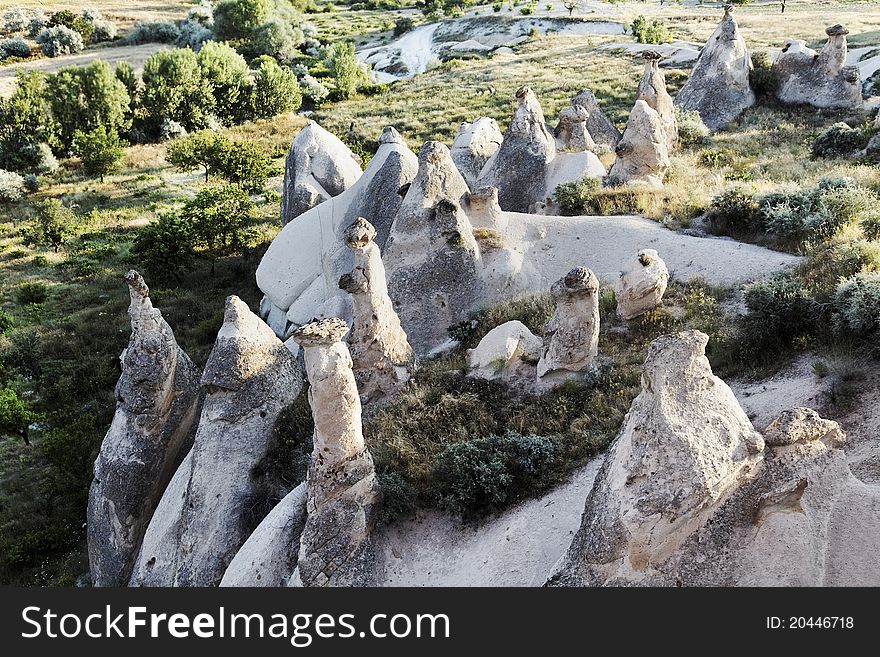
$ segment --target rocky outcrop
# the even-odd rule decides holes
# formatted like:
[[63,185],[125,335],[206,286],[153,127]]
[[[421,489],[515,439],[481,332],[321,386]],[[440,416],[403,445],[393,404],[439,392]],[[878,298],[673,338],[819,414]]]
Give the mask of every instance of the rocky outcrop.
[[806,444],[812,441],[818,440],[830,447],[841,447],[845,441],[845,435],[837,422],[821,418],[819,414],[813,409],[799,407],[794,409],[784,411],[781,415],[768,425],[763,434],[766,445],[772,447],[783,447],[798,444]]
[[656,250],[650,249],[641,249],[636,258],[627,263],[619,279],[617,290],[617,315],[624,320],[632,319],[662,305],[662,301],[669,279],[669,272],[664,262],[659,256]]
[[484,187],[476,190],[466,196],[466,213],[471,223],[474,228],[485,228],[503,232],[508,225],[508,218],[503,212],[499,204],[497,187]]
[[388,294],[385,271],[379,250],[374,241],[376,231],[365,219],[359,218],[345,233],[346,244],[354,251],[355,268],[340,278],[339,287],[352,296],[353,321],[348,341],[353,363],[354,374],[362,402],[367,403],[388,399],[409,380],[413,361],[413,353]]
[[600,322],[598,303],[599,280],[591,270],[581,267],[572,270],[552,286],[550,292],[556,302],[554,313],[544,329],[544,338],[540,359],[537,365],[537,375],[542,386],[552,386],[587,370],[598,354],[598,341]]
[[415,353],[426,353],[448,339],[448,327],[462,320],[480,298],[478,271],[480,252],[473,235],[473,229],[463,209],[468,193],[468,188],[452,161],[447,147],[440,142],[425,142],[419,154],[419,171],[409,188],[393,224],[383,258],[385,264],[390,297]]
[[476,189],[480,173],[486,163],[498,150],[503,140],[503,136],[495,120],[487,117],[482,117],[469,124],[465,122],[461,125],[450,150],[452,159],[470,189]]
[[617,157],[609,172],[609,178],[617,183],[647,186],[651,188],[662,188],[665,175],[669,165],[669,158],[666,135],[659,114],[643,100],[637,100],[630,114],[623,137],[615,149]]
[[657,112],[660,118],[667,141],[667,147],[670,151],[677,146],[678,134],[677,123],[675,115],[673,101],[666,88],[665,76],[658,65],[663,56],[656,50],[647,50],[642,53],[645,63],[644,72],[637,89],[637,99],[643,100],[653,109]]
[[571,105],[584,109],[587,113],[586,126],[588,132],[596,145],[613,150],[621,138],[621,133],[601,109],[593,92],[588,89],[584,89],[571,99]]
[[498,380],[525,391],[533,391],[535,379],[535,365],[540,357],[542,344],[541,339],[536,336],[523,324],[515,319],[493,328],[481,340],[476,348],[467,350],[468,376],[488,380]]
[[394,128],[388,127],[383,131],[378,149],[361,177],[351,188],[297,217],[285,226],[272,243],[257,268],[257,284],[266,296],[260,306],[260,314],[280,338],[286,338],[295,327],[311,321],[320,306],[338,293],[337,280],[353,266],[352,254],[343,241],[343,231],[360,216],[366,218],[377,230],[376,244],[383,250],[391,223],[403,200],[396,192],[414,179],[418,166],[417,159]]
[[313,121],[309,121],[293,140],[285,165],[281,217],[284,225],[308,210],[352,187],[362,174],[361,166],[356,157],[342,141]]
[[732,14],[732,5],[725,5],[725,13],[718,27],[705,44],[690,76],[675,98],[675,104],[684,110],[698,112],[707,128],[714,131],[727,125],[755,103],[755,96],[750,86],[749,76],[752,65],[748,49]]
[[94,586],[121,586],[126,584],[149,521],[182,455],[189,446],[201,402],[198,390],[199,371],[177,343],[172,331],[159,310],[152,306],[148,288],[139,274],[132,270],[126,274],[131,300],[129,311],[132,333],[127,347],[120,357],[122,372],[116,386],[116,411],[94,465],[94,479],[91,484],[87,514],[88,545],[91,576]]
[[804,40],[788,40],[774,63],[773,72],[777,79],[776,93],[779,100],[784,103],[805,104],[820,108],[854,109],[862,106],[862,85],[858,66],[847,66],[847,29],[838,23],[826,29],[828,40],[819,53],[807,47]]
[[594,150],[596,145],[587,128],[588,112],[583,106],[572,104],[562,109],[559,114],[559,120],[554,132],[558,152],[578,152],[586,150]]
[[370,534],[375,522],[381,495],[370,453],[365,446],[362,430],[361,405],[348,349],[341,339],[349,327],[341,320],[331,319],[304,325],[292,335],[303,348],[309,387],[309,400],[315,425],[314,446],[308,477],[307,519],[301,538],[297,565],[290,582],[296,586],[367,586],[375,581],[374,555]]
[[498,189],[499,203],[503,210],[515,212],[529,212],[533,205],[544,200],[547,178],[547,167],[556,154],[555,139],[547,128],[542,110],[536,96],[529,87],[522,87],[516,91],[516,107],[500,148],[486,164],[479,175],[478,187],[494,186]]
[[302,382],[295,359],[268,327],[237,296],[227,298],[224,321],[200,382],[206,395],[192,449],[168,488],[147,530],[132,580],[134,585],[212,586],[218,584],[238,550],[269,511],[282,486],[277,470],[267,459],[276,441],[274,428],[279,415],[299,394]]

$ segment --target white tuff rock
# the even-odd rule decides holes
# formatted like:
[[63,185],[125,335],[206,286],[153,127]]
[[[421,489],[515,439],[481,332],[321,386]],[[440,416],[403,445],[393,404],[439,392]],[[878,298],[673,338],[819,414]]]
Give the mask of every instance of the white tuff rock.
[[541,339],[536,336],[523,324],[515,319],[495,327],[484,336],[476,348],[468,350],[467,354],[469,371],[467,376],[489,380],[500,380],[511,385],[531,390],[533,386],[535,375],[535,364],[540,357],[542,344]]
[[636,258],[626,264],[625,268],[621,273],[617,289],[617,313],[620,318],[627,320],[632,319],[646,312],[662,305],[662,299],[668,284],[669,272],[665,263],[659,256],[656,250],[650,249],[641,249]]
[[486,163],[498,150],[503,140],[503,136],[495,120],[487,117],[482,117],[469,124],[465,122],[461,125],[450,150],[452,159],[470,189],[476,188],[479,175]]
[[617,156],[608,176],[616,182],[634,185],[642,185],[652,188],[662,188],[665,175],[669,165],[669,158],[666,135],[660,115],[643,100],[637,100],[630,114],[624,134],[615,150]]
[[571,105],[582,108],[587,112],[586,129],[596,145],[613,150],[621,138],[621,133],[602,111],[594,94],[590,89],[584,89],[571,99]]
[[662,55],[654,49],[643,51],[645,63],[644,72],[637,89],[637,99],[643,100],[658,113],[667,139],[667,146],[670,151],[677,146],[678,138],[678,130],[673,101],[666,88],[665,75],[658,65]]

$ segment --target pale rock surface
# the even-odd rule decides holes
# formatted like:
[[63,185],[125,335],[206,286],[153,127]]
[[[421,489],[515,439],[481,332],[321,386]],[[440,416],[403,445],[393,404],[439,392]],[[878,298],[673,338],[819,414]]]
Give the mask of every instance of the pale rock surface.
[[607,171],[597,155],[593,151],[586,150],[578,152],[559,152],[549,164],[546,175],[546,186],[543,199],[545,203],[544,214],[558,214],[558,209],[555,198],[556,188],[562,184],[581,181],[587,178],[601,179],[606,175]]
[[600,325],[598,302],[599,280],[591,270],[581,267],[572,270],[552,286],[550,292],[556,302],[556,307],[550,320],[545,327],[540,359],[537,365],[537,374],[540,386],[547,387],[557,384],[587,370],[598,354],[598,341]]
[[773,65],[773,71],[778,80],[777,98],[784,103],[806,104],[821,108],[852,109],[862,107],[862,85],[858,66],[847,65],[847,29],[839,24],[826,28],[828,40],[819,53],[807,47],[803,40],[788,40]]
[[554,132],[558,152],[577,152],[596,149],[596,144],[589,133],[587,126],[589,114],[585,107],[572,104],[562,109],[559,114],[559,120]]
[[469,124],[465,122],[461,125],[450,149],[452,159],[470,189],[476,189],[479,175],[486,163],[498,150],[503,140],[503,136],[495,120],[487,117],[482,117]]
[[419,354],[426,353],[446,340],[448,327],[462,320],[481,297],[479,282],[480,252],[473,235],[473,228],[463,208],[469,189],[453,163],[447,147],[440,142],[426,142],[419,153],[419,172],[409,188],[394,222],[383,256],[391,299],[412,347]]
[[87,512],[88,547],[91,576],[94,586],[121,586],[127,583],[147,526],[180,458],[189,446],[200,407],[198,369],[176,342],[171,328],[151,302],[148,288],[140,275],[132,270],[125,275],[130,294],[131,338],[120,358],[122,371],[115,390],[117,402],[114,417],[95,462]]
[[257,268],[257,283],[267,299],[261,305],[261,315],[280,338],[286,338],[293,328],[308,322],[315,316],[316,309],[328,299],[338,294],[338,277],[352,268],[352,257],[342,238],[343,231],[360,216],[366,218],[377,230],[376,242],[382,250],[390,230],[390,225],[403,200],[396,192],[414,178],[418,165],[417,159],[394,128],[386,127],[381,137],[379,148],[361,177],[351,188],[295,218],[285,226],[272,243]]
[[[232,559],[254,529],[270,510],[271,499],[282,485],[266,460],[277,439],[274,429],[279,416],[299,394],[302,386],[301,374],[294,358],[267,326],[236,296],[227,297],[224,321],[202,376],[201,385],[206,395],[192,450],[167,489],[162,501],[147,530],[132,582],[136,586],[159,582],[164,585],[185,586],[213,586],[218,584]],[[180,511],[179,519],[168,515],[167,511]]]
[[660,115],[643,100],[637,100],[630,114],[624,134],[615,150],[617,156],[608,176],[617,182],[633,185],[641,185],[653,188],[662,188],[665,175],[669,165],[669,158],[666,135]]
[[499,205],[497,187],[484,187],[477,189],[466,196],[466,213],[471,223],[474,228],[488,228],[503,233],[509,221]]
[[299,551],[299,543],[306,520],[307,484],[302,482],[282,499],[263,520],[245,542],[227,567],[219,586],[224,587],[280,587],[286,585],[296,565]]
[[530,392],[533,387],[535,375],[535,365],[540,357],[542,344],[541,339],[536,336],[523,324],[515,319],[498,326],[489,331],[474,349],[469,349],[467,353],[468,365],[468,376],[488,380],[499,380],[515,387],[521,387]]
[[656,250],[650,249],[641,249],[636,258],[627,263],[621,274],[616,292],[617,296],[617,313],[620,318],[627,320],[632,319],[646,312],[662,305],[662,301],[669,279],[669,272],[665,263],[659,256]]
[[368,586],[376,580],[375,557],[371,537],[381,496],[372,458],[363,438],[360,400],[348,349],[341,339],[349,327],[340,319],[328,319],[306,325],[296,330],[293,336],[303,348],[309,387],[309,399],[315,426],[314,445],[308,479],[307,519],[301,538],[297,565],[289,583],[294,586]]
[[755,96],[750,86],[749,75],[752,65],[748,49],[731,12],[733,7],[726,4],[724,17],[703,48],[690,76],[675,98],[675,104],[685,111],[698,111],[704,123],[710,130],[715,131],[730,123],[755,103]]
[[520,87],[515,94],[516,105],[514,112],[500,148],[487,162],[479,176],[477,187],[493,186],[498,189],[499,203],[502,209],[515,212],[528,212],[535,203],[543,201],[547,182],[546,175],[548,165],[556,154],[555,139],[547,128],[541,107],[533,91],[527,87]]
[[387,400],[410,379],[414,355],[388,294],[386,276],[379,249],[374,242],[376,231],[366,220],[359,218],[345,233],[346,243],[354,253],[355,269],[340,278],[339,287],[351,295],[353,323],[348,338],[354,373],[362,403]]
[[621,133],[600,108],[594,93],[588,89],[584,89],[571,99],[571,105],[582,108],[587,112],[586,127],[589,134],[597,146],[601,146],[613,151],[621,137]]
[[768,425],[763,434],[766,445],[773,447],[779,447],[819,440],[831,447],[841,446],[845,440],[845,435],[837,422],[821,418],[814,409],[799,407],[784,411],[781,415]]
[[360,163],[347,146],[334,135],[313,121],[309,121],[293,140],[285,165],[281,217],[284,225],[318,204],[338,195],[352,186],[362,175]]
[[644,72],[637,89],[637,99],[644,100],[653,109],[657,112],[660,118],[667,141],[667,147],[670,151],[676,147],[678,140],[678,130],[673,101],[666,88],[665,74],[658,67],[662,55],[657,50],[647,50],[642,53],[645,61]]

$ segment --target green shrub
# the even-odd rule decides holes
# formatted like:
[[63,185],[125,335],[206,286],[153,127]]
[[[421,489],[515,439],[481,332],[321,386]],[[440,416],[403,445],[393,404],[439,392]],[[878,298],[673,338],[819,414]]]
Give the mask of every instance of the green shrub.
[[269,0],[223,0],[215,6],[213,13],[214,25],[214,32],[218,39],[227,40],[245,39],[254,28],[267,21],[271,10],[271,4]]
[[503,7],[503,2],[497,1],[493,2],[492,6],[493,12],[497,13],[501,11]]
[[502,437],[492,435],[486,438],[479,438],[449,445],[438,455],[433,471],[434,493],[439,507],[450,512],[466,517],[473,517],[497,510],[534,490],[552,465],[556,451],[554,443],[549,439],[536,436],[524,436],[511,431]]
[[858,337],[865,337],[876,332],[880,325],[880,272],[868,272],[858,274],[840,282],[835,290],[833,302],[834,308],[832,319],[835,331],[841,334],[848,334]]
[[868,240],[880,240],[880,209],[875,209],[865,213],[860,222],[863,233]]
[[244,49],[250,57],[258,57],[262,55],[266,55],[284,60],[291,60],[295,55],[298,47],[303,43],[305,38],[302,29],[293,25],[287,21],[275,18],[268,21],[257,27],[245,43]]
[[191,270],[195,263],[195,238],[191,222],[174,214],[165,214],[157,221],[149,224],[140,230],[135,240],[132,253],[137,259],[140,268],[144,269],[153,280],[164,282],[172,281],[181,284],[183,274]]
[[734,235],[751,233],[757,229],[759,218],[758,212],[759,208],[754,192],[747,187],[739,185],[728,188],[712,198],[707,215],[712,231],[717,233]]
[[206,251],[211,259],[211,268],[213,273],[216,259],[221,256],[241,251],[247,244],[250,238],[246,227],[253,210],[253,204],[246,192],[239,185],[223,185],[225,186],[205,188],[199,191],[195,198],[187,202],[181,212],[181,218],[190,224],[195,245]]
[[535,10],[535,6],[534,4],[530,4],[521,8],[520,11],[521,15],[530,15],[534,14]]
[[563,216],[576,216],[594,213],[589,210],[594,208],[594,198],[601,188],[600,180],[593,178],[587,178],[581,181],[561,184],[555,189],[555,196]]
[[811,152],[814,157],[824,157],[849,156],[865,147],[871,135],[870,130],[863,128],[856,129],[843,122],[838,122],[825,129],[814,141],[811,148]]
[[413,513],[418,505],[418,489],[397,472],[380,473],[377,478],[382,492],[382,501],[380,523],[387,524],[399,518]]
[[48,299],[49,293],[49,288],[47,284],[39,281],[21,283],[16,290],[16,298],[19,303],[23,305],[36,304],[44,303]]
[[265,186],[268,178],[271,161],[270,155],[257,143],[246,141],[240,142],[231,142],[226,149],[217,154],[218,161],[214,163],[214,168],[222,177],[230,182],[240,185],[246,190],[259,193]]
[[399,37],[414,28],[415,22],[413,18],[408,16],[398,16],[395,21],[393,33],[395,37]]
[[169,143],[166,153],[166,159],[176,167],[178,171],[185,172],[201,167],[205,167],[205,182],[209,181],[210,174],[216,172],[222,165],[226,153],[232,146],[231,140],[221,133],[209,130],[204,130]]
[[772,62],[769,51],[764,50],[753,51],[751,55],[752,68],[749,74],[749,83],[757,98],[760,100],[766,101],[774,98],[778,82],[775,75],[772,70]]
[[6,333],[14,324],[12,316],[7,312],[3,310],[0,310],[0,335]]
[[633,21],[630,27],[632,35],[638,43],[651,44],[660,44],[670,42],[672,38],[665,24],[659,19],[648,21],[643,15],[639,15]]
[[83,38],[78,32],[68,27],[62,25],[58,25],[54,27],[49,27],[42,29],[36,37],[36,41],[45,55],[49,57],[56,57],[60,55],[76,53],[81,51],[84,46]]
[[30,404],[19,397],[15,390],[8,388],[0,387],[0,435],[13,435],[21,437],[25,443],[29,445],[29,425],[37,420],[37,415],[33,411]]
[[212,83],[203,76],[197,54],[187,49],[162,50],[151,55],[145,62],[142,77],[144,86],[141,101],[146,129],[155,136],[158,132],[163,120],[175,121],[188,131],[203,129],[209,126],[210,118],[214,111],[216,102]]
[[22,232],[22,236],[26,245],[50,246],[57,253],[60,247],[75,230],[76,216],[71,208],[64,206],[58,199],[48,199],[41,204],[36,217]]
[[478,312],[469,320],[460,323],[450,328],[450,335],[461,344],[463,348],[471,349],[476,347],[482,338],[492,329],[506,322],[515,320],[521,322],[530,330],[537,335],[543,335],[544,326],[550,319],[556,305],[549,294],[536,294],[521,297],[497,304]]
[[354,44],[347,41],[340,41],[328,46],[325,57],[327,65],[333,76],[335,84],[334,96],[336,100],[346,100],[352,98],[355,94],[359,83],[364,76],[355,56]]
[[125,38],[125,43],[133,45],[138,45],[146,43],[176,43],[180,38],[180,31],[175,21],[167,21],[143,22],[138,22]]
[[14,93],[8,98],[0,98],[0,168],[21,173],[46,171],[57,165],[47,144],[56,142],[57,138],[58,125],[52,117],[52,109],[48,100],[49,94],[46,87],[46,75],[38,71],[18,71],[16,75],[17,84]]
[[296,111],[302,103],[302,97],[296,75],[289,69],[283,68],[273,59],[264,56],[260,58],[260,62],[255,78],[251,99],[251,113],[256,118],[270,118],[282,113]]
[[0,60],[7,58],[16,58],[25,59],[30,57],[31,53],[31,48],[23,38],[18,37],[0,40]]
[[122,142],[114,129],[109,129],[102,125],[88,132],[77,131],[74,136],[73,151],[81,160],[84,172],[88,175],[98,175],[102,183],[104,176],[118,170],[125,153]]
[[[247,62],[237,51],[227,44],[209,41],[200,50],[197,56],[201,79],[211,88],[214,99],[213,113],[226,124],[232,124],[248,117],[250,106],[251,86],[249,68]],[[184,128],[190,128],[184,123]]]
[[774,277],[749,284],[744,291],[744,297],[748,313],[745,319],[747,330],[744,337],[755,344],[761,345],[769,357],[773,357],[772,350],[779,347],[787,347],[814,335],[822,320],[822,310],[819,304],[802,284],[788,274],[781,274]]
[[674,110],[678,127],[679,142],[684,146],[697,146],[706,144],[709,140],[710,132],[708,128],[703,122],[698,112],[681,110],[678,106],[674,106]]

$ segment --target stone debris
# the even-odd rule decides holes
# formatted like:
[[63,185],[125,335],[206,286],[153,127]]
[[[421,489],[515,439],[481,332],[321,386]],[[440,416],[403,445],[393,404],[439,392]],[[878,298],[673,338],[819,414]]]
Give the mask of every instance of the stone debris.
[[645,61],[644,72],[637,89],[637,99],[643,100],[658,113],[666,136],[668,150],[672,150],[677,146],[678,138],[678,131],[674,108],[673,100],[667,91],[666,86],[665,75],[658,65],[663,56],[657,50],[645,50],[642,54]]
[[660,115],[643,100],[637,100],[631,112],[622,138],[615,150],[617,157],[609,172],[609,178],[616,183],[646,186],[652,188],[662,188],[664,178],[669,166],[669,158],[666,135]]
[[659,256],[656,250],[650,249],[641,249],[636,258],[629,262],[621,273],[617,289],[617,314],[621,319],[628,320],[639,316],[662,305],[662,299],[668,284],[669,272],[665,263]]

